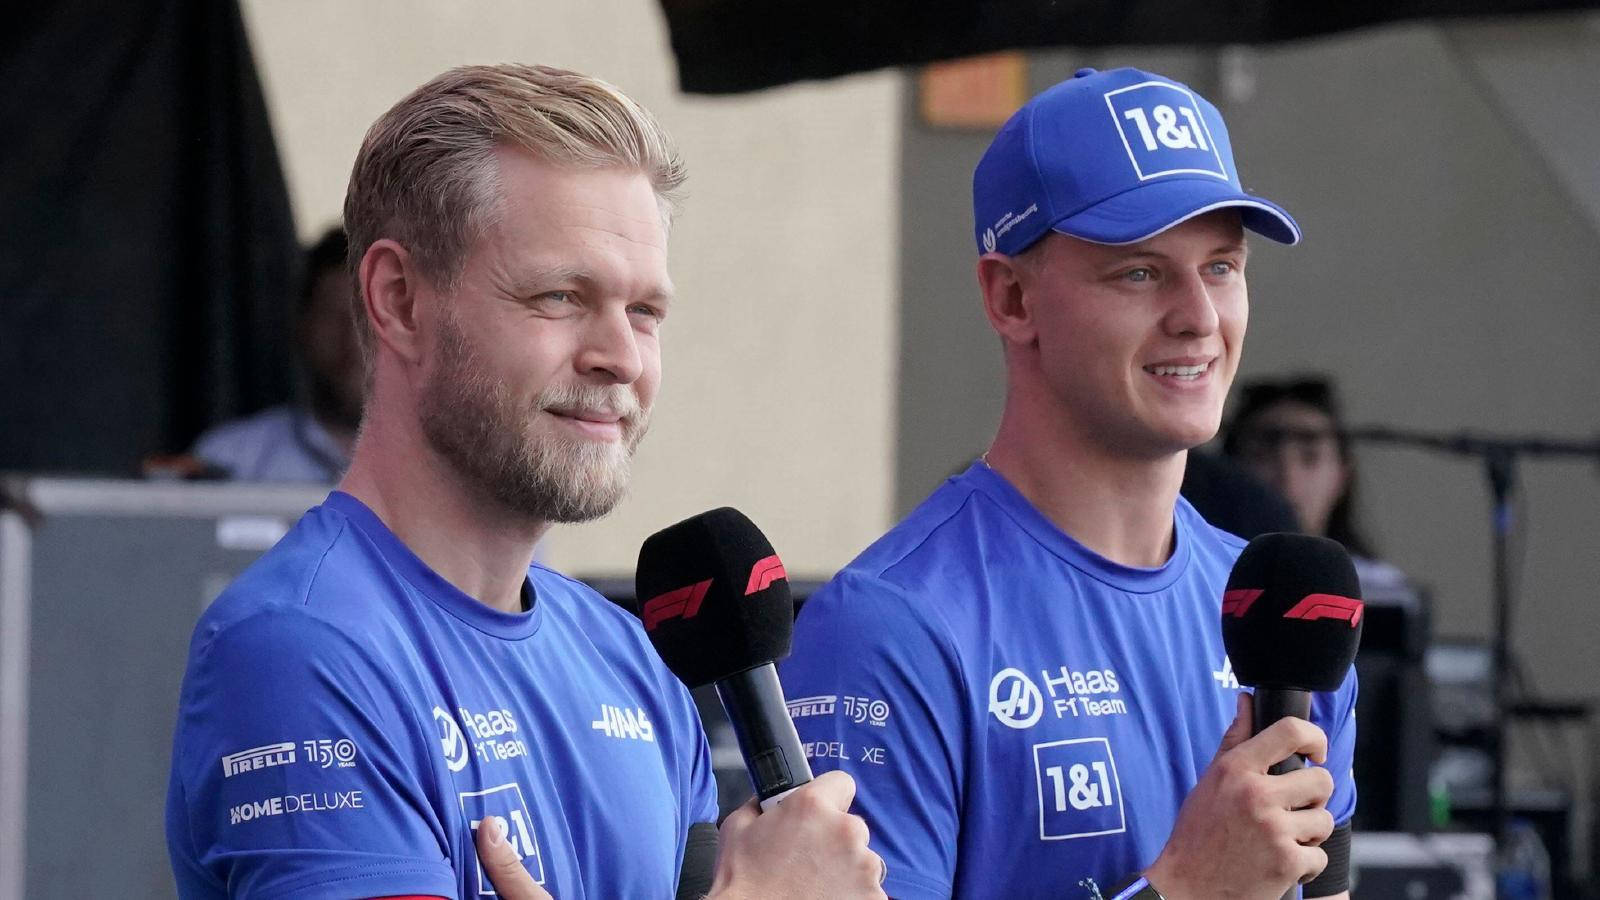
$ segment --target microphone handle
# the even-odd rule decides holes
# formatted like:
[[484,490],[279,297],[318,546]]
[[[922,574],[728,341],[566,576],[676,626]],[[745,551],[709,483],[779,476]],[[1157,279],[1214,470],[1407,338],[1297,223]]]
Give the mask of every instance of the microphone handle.
[[[1258,734],[1270,725],[1283,718],[1292,716],[1310,720],[1311,693],[1303,690],[1257,687],[1253,694],[1254,732]],[[1305,759],[1297,753],[1270,767],[1267,772],[1272,775],[1279,775],[1298,770],[1305,766]],[[1299,885],[1290,888],[1283,896],[1281,900],[1298,900],[1302,895]]]
[[[1311,696],[1310,692],[1294,689],[1282,689],[1258,687],[1253,694],[1254,733],[1258,734],[1280,719],[1292,716],[1308,720],[1310,716]],[[1303,768],[1305,764],[1304,758],[1296,754],[1270,767],[1268,773],[1274,775],[1280,775]]]
[[716,690],[732,726],[755,791],[763,811],[778,803],[792,790],[812,780],[812,774],[787,709],[774,664],[767,663],[716,681]]

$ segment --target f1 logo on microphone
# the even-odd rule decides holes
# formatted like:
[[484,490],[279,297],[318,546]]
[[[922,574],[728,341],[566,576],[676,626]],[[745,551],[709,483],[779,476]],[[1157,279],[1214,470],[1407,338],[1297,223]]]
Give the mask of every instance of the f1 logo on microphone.
[[1223,616],[1230,615],[1242,619],[1250,607],[1265,591],[1261,589],[1232,589],[1224,592],[1223,597],[1222,612]]
[[692,618],[697,614],[713,580],[709,579],[664,593],[644,603],[642,610],[643,624],[647,631],[652,631],[663,621],[674,618]]
[[[641,609],[644,628],[652,632],[661,622],[675,618],[689,619],[697,615],[714,579],[705,580],[664,593],[645,602]],[[756,562],[751,570],[744,595],[751,596],[770,587],[774,582],[788,578],[786,571],[778,555],[772,555]]]
[[1339,619],[1348,622],[1351,628],[1355,628],[1360,622],[1365,607],[1361,600],[1331,594],[1317,593],[1308,595],[1295,606],[1284,614],[1285,618],[1310,621],[1320,619]]
[[[1360,624],[1365,607],[1361,600],[1328,593],[1314,593],[1306,596],[1294,606],[1284,613],[1283,618],[1305,621],[1324,619],[1337,619],[1345,621],[1353,628]],[[1234,589],[1223,592],[1222,615],[1243,618],[1251,607],[1265,592],[1260,589]]]
[[774,582],[787,577],[786,570],[777,555],[772,555],[755,563],[752,569],[744,596],[749,596],[767,588]]

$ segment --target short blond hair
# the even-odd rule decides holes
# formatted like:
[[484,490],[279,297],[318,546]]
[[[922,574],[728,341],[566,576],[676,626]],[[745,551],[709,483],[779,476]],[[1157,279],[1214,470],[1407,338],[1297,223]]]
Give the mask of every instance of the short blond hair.
[[356,284],[357,321],[363,349],[370,357],[371,336],[360,294],[358,265],[372,243],[384,238],[395,240],[412,254],[423,274],[446,292],[455,289],[472,243],[498,220],[502,201],[495,149],[514,146],[548,162],[580,168],[617,168],[639,172],[651,179],[665,223],[670,222],[686,172],[675,145],[651,114],[612,85],[587,75],[548,66],[506,64],[455,67],[411,92],[376,121],[367,132],[353,167],[344,206],[344,219],[349,238],[349,267]]

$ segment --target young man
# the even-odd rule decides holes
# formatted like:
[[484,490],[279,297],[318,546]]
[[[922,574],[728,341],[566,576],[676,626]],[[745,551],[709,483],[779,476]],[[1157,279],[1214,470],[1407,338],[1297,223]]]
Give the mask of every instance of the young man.
[[[819,769],[846,769],[858,779],[857,803],[888,866],[887,892],[899,898],[1052,897],[1273,898],[1324,870],[1329,855],[1320,846],[1341,823],[1329,851],[1340,856],[1354,802],[1350,770],[1355,681],[1313,703],[1317,725],[1291,718],[1251,738],[1249,712],[1221,645],[1219,608],[1226,577],[1244,543],[1209,526],[1178,496],[1187,451],[1215,434],[1247,326],[1245,228],[1285,244],[1298,241],[1299,228],[1282,209],[1242,191],[1220,113],[1186,87],[1146,72],[1087,70],[1034,98],[999,131],[973,176],[979,281],[985,312],[1003,345],[1008,392],[999,430],[985,457],[949,481],[805,605],[782,676],[796,724]],[[1275,777],[1265,771],[1294,751],[1327,765]],[[1345,891],[1341,865],[1307,892],[1328,896]]]
[[[502,66],[453,69],[410,94],[373,125],[357,157],[344,209],[372,387],[351,467],[338,489],[213,603],[196,629],[183,688],[169,790],[167,836],[181,896],[482,896],[508,873],[481,865],[473,842],[481,823],[506,823],[498,847],[556,898],[669,897],[680,882],[711,881],[717,808],[707,747],[688,693],[659,661],[636,621],[583,585],[530,562],[535,543],[551,524],[597,518],[620,499],[660,381],[659,333],[672,296],[666,245],[672,195],[684,172],[668,138],[646,112],[610,86],[579,74],[541,67]],[[713,896],[880,896],[881,861],[867,849],[865,826],[847,813],[852,787],[846,778],[816,781],[766,817],[743,811],[725,838]]]

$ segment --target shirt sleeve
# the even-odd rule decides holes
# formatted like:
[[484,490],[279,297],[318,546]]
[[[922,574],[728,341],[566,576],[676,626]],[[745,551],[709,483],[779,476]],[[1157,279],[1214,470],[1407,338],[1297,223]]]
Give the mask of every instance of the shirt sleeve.
[[687,690],[679,683],[676,688],[683,696],[682,705],[687,707],[685,736],[676,743],[688,748],[682,767],[686,774],[680,789],[682,813],[677,841],[677,857],[680,862],[677,896],[685,896],[685,885],[702,885],[708,892],[714,876],[717,850],[719,807],[717,786],[707,738],[699,722],[699,715]]
[[686,824],[705,823],[716,823],[719,818],[718,792],[708,742],[703,730],[696,725],[693,729],[694,735],[692,757],[686,795],[686,805],[689,810]]
[[236,622],[195,646],[182,693],[168,802],[168,841],[182,896],[281,897],[338,897],[418,894],[454,897],[458,881],[448,860],[446,830],[428,801],[427,738],[396,693],[394,676],[345,633],[299,608],[273,608]]
[[780,668],[790,713],[813,771],[846,770],[857,782],[854,811],[865,819],[871,832],[870,845],[887,863],[886,893],[896,898],[947,898],[952,894],[965,767],[966,691],[953,647],[934,610],[920,607],[888,582],[847,570],[807,601],[796,624],[792,654]]
[[718,791],[708,742],[691,694],[675,677],[669,675],[665,688],[676,696],[675,726],[679,731],[673,737],[674,746],[683,748],[678,758],[680,815],[678,841],[678,860],[684,860],[690,828],[699,823],[717,824],[719,817]]
[[1349,823],[1354,815],[1357,799],[1357,787],[1354,780],[1353,763],[1356,733],[1355,707],[1358,694],[1358,683],[1355,669],[1353,665],[1343,684],[1334,693],[1313,693],[1312,721],[1323,729],[1328,738],[1328,754],[1325,766],[1334,777],[1335,789],[1326,807],[1337,825]]

